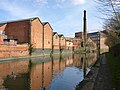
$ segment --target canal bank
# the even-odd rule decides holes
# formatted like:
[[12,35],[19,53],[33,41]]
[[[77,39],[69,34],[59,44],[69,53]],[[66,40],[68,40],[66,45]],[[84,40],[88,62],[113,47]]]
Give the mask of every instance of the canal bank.
[[112,87],[112,83],[110,77],[108,65],[107,60],[105,54],[101,54],[103,55],[100,55],[100,59],[99,57],[97,61],[91,69],[91,70],[88,74],[84,79],[81,83],[80,81],[80,84],[77,85],[76,90],[89,90],[87,89],[92,90],[114,90]]
[[15,60],[20,59],[24,59],[28,58],[28,59],[32,58],[41,57],[47,57],[56,56],[57,54],[57,56],[61,55],[59,56],[64,55],[62,56],[69,54],[73,54],[73,52],[71,51],[66,50],[64,51],[60,53],[61,52],[57,53],[52,53],[54,54],[50,53],[47,53],[43,52],[39,53],[35,53],[31,55],[19,56],[13,56],[4,58],[0,58],[0,62],[3,61]]

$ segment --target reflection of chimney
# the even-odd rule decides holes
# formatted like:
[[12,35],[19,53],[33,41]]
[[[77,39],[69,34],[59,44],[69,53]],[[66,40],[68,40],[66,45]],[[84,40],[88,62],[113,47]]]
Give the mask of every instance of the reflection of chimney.
[[86,45],[87,38],[87,34],[86,30],[87,30],[86,17],[86,10],[84,10],[84,14],[83,23],[83,37],[84,45]]
[[44,62],[42,62],[42,88],[44,88]]

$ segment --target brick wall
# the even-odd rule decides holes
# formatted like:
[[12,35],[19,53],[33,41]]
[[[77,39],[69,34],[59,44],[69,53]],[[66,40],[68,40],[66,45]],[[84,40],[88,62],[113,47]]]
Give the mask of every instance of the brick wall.
[[60,47],[63,49],[67,48],[66,47],[66,41],[64,37],[62,36],[60,39]]
[[29,20],[25,20],[27,21],[21,21],[11,22],[7,23],[7,24],[4,30],[6,35],[11,38],[13,38],[18,39],[18,43],[28,42],[27,43],[29,42],[29,35],[28,37],[29,34],[30,24]]
[[0,31],[4,31],[6,27],[7,24],[4,24],[0,26]]
[[37,18],[38,19],[34,19],[31,23],[32,24],[31,29],[31,43],[32,43],[34,48],[43,48],[43,26],[40,20]]
[[22,45],[12,46],[4,45],[0,45],[0,58],[3,58],[15,56],[24,56],[29,55],[28,46],[29,45]]
[[53,31],[49,24],[50,23],[48,23],[44,25],[44,49],[52,49],[52,32],[53,34],[52,30]]
[[0,35],[0,44],[3,44],[3,37],[4,36]]
[[55,34],[53,37],[53,48],[55,49],[59,49],[59,38],[58,34]]
[[109,48],[105,43],[107,37],[105,36],[101,36],[100,39],[100,53],[104,53],[109,51]]

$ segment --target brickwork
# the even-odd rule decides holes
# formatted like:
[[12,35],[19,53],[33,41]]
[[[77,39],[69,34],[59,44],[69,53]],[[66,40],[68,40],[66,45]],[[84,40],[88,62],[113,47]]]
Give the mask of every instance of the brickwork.
[[0,44],[3,44],[3,37],[4,36],[0,35]]
[[73,46],[75,50],[79,49],[78,50],[80,49],[82,40],[79,38],[73,38]]
[[53,35],[53,49],[59,49],[59,37],[57,33]]
[[109,51],[109,47],[105,44],[106,38],[107,38],[106,35],[102,35],[101,33],[100,38],[100,52],[101,54]]
[[17,56],[24,56],[29,55],[28,46],[29,45],[22,45],[12,46],[4,45],[0,45],[0,58],[3,58]]
[[31,25],[31,43],[32,43],[34,48],[43,48],[43,26],[40,20],[37,18],[38,19],[34,19],[31,23],[32,27]]
[[52,35],[53,31],[49,23],[46,23],[44,26],[44,49],[52,49]]
[[4,28],[5,34],[9,37],[7,38],[11,38],[18,39],[18,43],[23,43],[27,42],[28,44],[29,40],[29,35],[28,37],[29,33],[30,25],[30,21],[28,20],[24,21],[20,21],[12,22],[8,22],[5,29]]
[[0,26],[0,31],[4,31],[6,27],[7,24],[4,24]]
[[66,41],[64,36],[60,37],[60,47],[61,49],[65,49],[66,47]]

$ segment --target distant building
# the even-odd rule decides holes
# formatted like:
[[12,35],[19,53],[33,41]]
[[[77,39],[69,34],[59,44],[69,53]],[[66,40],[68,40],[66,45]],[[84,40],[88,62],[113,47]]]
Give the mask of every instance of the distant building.
[[60,49],[65,49],[66,47],[66,42],[65,38],[63,34],[59,34],[59,41]]
[[78,38],[83,39],[83,32],[75,32],[75,38]]
[[73,49],[73,38],[69,37],[65,37],[66,41],[66,49],[71,50]]
[[[86,43],[88,48],[91,48],[89,47],[96,49],[98,45],[99,48],[100,46],[99,36],[98,35],[100,34],[96,33],[88,33],[87,36],[87,43]],[[83,47],[84,46],[83,39],[83,32],[76,32],[75,34],[75,38],[78,39],[81,39],[79,43],[77,43],[77,39],[76,41],[76,43],[75,42],[74,40],[74,44],[76,44],[76,46],[78,48]]]
[[79,50],[82,46],[83,48],[82,43],[82,39],[78,38],[73,38],[73,49],[75,50]]
[[88,36],[92,38],[91,39],[96,43],[98,49],[100,49],[100,32],[94,32],[92,33],[88,33]]
[[57,32],[53,32],[53,49],[59,49],[60,48],[59,43],[59,36]]
[[100,53],[104,53],[109,51],[109,48],[105,43],[107,36],[106,35],[106,31],[101,31],[100,34]]

